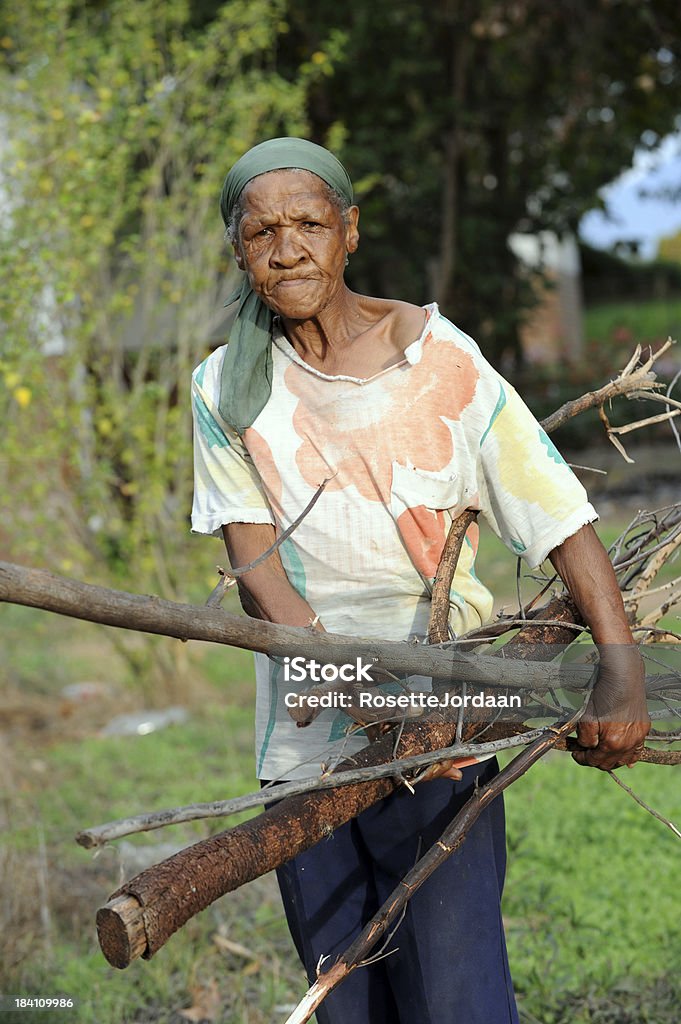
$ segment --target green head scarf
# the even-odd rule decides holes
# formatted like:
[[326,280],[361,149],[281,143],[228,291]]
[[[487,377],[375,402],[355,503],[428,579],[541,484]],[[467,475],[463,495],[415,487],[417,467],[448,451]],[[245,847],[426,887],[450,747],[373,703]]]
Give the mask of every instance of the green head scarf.
[[[222,369],[219,403],[219,411],[224,420],[240,433],[253,423],[270,397],[272,385],[272,358],[271,335],[274,314],[251,288],[245,273],[242,282],[225,305],[239,300],[237,315],[232,327]],[[307,170],[317,175],[351,204],[353,200],[352,183],[343,165],[327,150],[304,139],[284,137],[266,141],[254,147],[238,160],[226,176],[220,199],[220,209],[225,225],[229,223],[233,209],[246,185],[252,178],[269,171],[294,168]]]

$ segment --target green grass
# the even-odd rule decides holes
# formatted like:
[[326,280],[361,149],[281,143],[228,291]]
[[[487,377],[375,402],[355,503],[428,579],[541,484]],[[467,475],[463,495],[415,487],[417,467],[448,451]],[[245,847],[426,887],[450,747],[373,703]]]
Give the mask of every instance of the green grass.
[[[681,950],[678,902],[672,890],[679,863],[679,842],[669,830],[651,817],[604,773],[578,767],[567,755],[555,754],[536,766],[507,792],[507,805],[510,866],[504,902],[512,973],[523,1006],[544,1024],[559,1020],[559,1006],[573,1002],[571,1023],[591,1020],[587,1006],[576,1012],[580,999],[627,1001],[627,988],[652,989],[656,978],[675,979]],[[681,796],[677,769],[641,764],[632,771],[619,771],[624,781],[655,809],[678,823],[681,819]],[[635,1018],[656,1021],[656,1016]]]
[[[80,828],[122,816],[204,800],[232,797],[256,788],[253,767],[252,713],[242,706],[244,692],[238,700],[193,707],[190,722],[144,736],[68,738],[40,746],[24,738],[13,743],[12,774],[16,785],[11,828],[4,834],[1,852],[24,909],[12,920],[9,896],[0,900],[1,914],[10,921],[5,931],[6,965],[23,949],[24,953],[13,968],[0,970],[0,991],[20,993],[63,993],[78,999],[78,1010],[56,1015],[51,1019],[97,1024],[140,1021],[180,1024],[179,1010],[192,1005],[194,989],[217,984],[227,1021],[256,1023],[275,1019],[274,1005],[291,1001],[302,984],[271,879],[257,881],[235,896],[223,898],[188,924],[150,962],[138,961],[123,973],[107,966],[94,935],[94,914],[123,879],[137,872],[122,864],[114,845],[96,855],[75,845],[74,835]],[[225,827],[223,819],[190,823],[125,840],[136,848],[167,842],[185,846]],[[245,958],[221,951],[214,941],[218,933],[252,951]],[[46,875],[50,920],[46,926],[39,913],[43,900],[37,882]],[[41,837],[45,843],[44,864],[36,853]],[[151,857],[152,862],[169,854],[162,852]],[[28,1010],[19,1019],[31,1020]]]
[[[91,678],[114,684],[126,710],[143,704],[151,689],[138,690],[124,663],[110,652],[103,629],[16,607],[1,607],[5,673],[0,696],[38,709],[36,722],[10,719],[2,761],[0,868],[9,882],[0,891],[0,991],[22,994],[68,994],[79,1000],[78,1010],[49,1017],[56,1024],[181,1024],[180,1010],[195,1003],[196,992],[216,984],[226,1024],[263,1024],[285,1019],[279,1007],[296,1002],[305,988],[271,877],[226,896],[189,923],[150,961],[137,961],[122,973],[108,966],[99,951],[93,927],[96,909],[121,882],[121,862],[115,844],[94,855],[77,847],[72,837],[80,828],[122,816],[196,801],[228,797],[254,789],[252,707],[254,691],[251,654],[217,646],[158,641],[189,656],[181,684],[154,693],[157,703],[184,703],[192,713],[188,723],[145,736],[103,738],[97,732],[115,708],[87,708],[65,716],[59,690],[68,682]],[[512,968],[525,1024],[676,1024],[681,993],[677,979],[681,944],[675,888],[678,841],[602,773],[577,767],[567,755],[555,754],[531,770],[507,795],[510,862],[504,906]],[[641,765],[623,777],[647,802],[679,824],[681,817],[678,769]],[[479,559],[479,574],[511,608],[515,599],[515,560],[497,539],[486,532]],[[178,826],[128,840],[138,846],[172,842],[185,845],[226,826],[219,820]],[[3,1016],[8,1023],[44,1022],[45,1015],[25,1012]],[[244,957],[219,948],[219,936],[248,948]],[[620,531],[618,523],[600,526],[606,544]]]
[[681,299],[669,299],[644,302],[617,302],[600,304],[588,307],[584,315],[584,333],[588,340],[602,342],[610,339],[623,346],[639,343],[644,344],[663,341],[670,335],[674,338],[681,339]]

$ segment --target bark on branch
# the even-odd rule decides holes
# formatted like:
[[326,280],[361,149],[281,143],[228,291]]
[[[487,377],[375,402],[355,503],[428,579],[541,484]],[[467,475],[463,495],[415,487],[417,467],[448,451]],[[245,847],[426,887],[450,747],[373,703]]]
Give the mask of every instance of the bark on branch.
[[[155,597],[138,595],[84,583],[45,571],[0,561],[0,601],[7,601],[106,625],[173,637],[185,641],[190,639],[214,642],[281,657],[299,655],[332,665],[352,662],[359,656],[365,662],[373,662],[376,669],[399,675],[423,675],[447,682],[469,682],[481,686],[507,688],[546,688],[558,684],[560,672],[549,664],[533,667],[532,676],[510,661],[498,661],[486,655],[472,655],[411,643],[368,639],[321,632],[303,627],[282,626],[202,606],[177,603]],[[553,633],[544,642],[556,643]],[[571,633],[562,643],[567,643],[574,637]],[[546,617],[559,619],[548,613]]]
[[[135,955],[150,958],[180,926],[219,897],[258,877],[313,845],[403,783],[393,777],[351,785],[335,792],[307,793],[281,801],[258,816],[231,829],[202,841],[139,874],[114,893],[108,903],[97,914],[98,934],[104,955],[113,966],[124,969]],[[405,725],[400,742],[400,753],[407,756],[447,746],[451,743],[455,730],[455,723],[418,722]],[[339,772],[389,761],[393,755],[394,737],[388,734],[362,750],[337,768]],[[145,939],[143,948],[137,937],[142,925]]]

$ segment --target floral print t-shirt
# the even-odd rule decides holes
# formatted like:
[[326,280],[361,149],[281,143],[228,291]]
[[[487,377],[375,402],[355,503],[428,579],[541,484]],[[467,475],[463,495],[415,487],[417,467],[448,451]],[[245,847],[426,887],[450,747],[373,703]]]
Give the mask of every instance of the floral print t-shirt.
[[[331,632],[396,640],[425,637],[430,609],[429,592],[451,520],[466,508],[479,509],[495,533],[532,568],[540,564],[551,550],[597,516],[580,483],[517,393],[486,361],[474,341],[450,323],[432,303],[421,336],[406,348],[403,360],[366,379],[325,374],[304,363],[279,328],[273,334],[273,393],[252,426],[240,437],[219,415],[218,403],[224,346],[216,350],[194,371],[195,477],[192,531],[220,536],[223,523],[270,523],[281,533],[297,518],[324,479],[329,482],[311,511],[279,550],[288,579]],[[292,683],[284,685],[282,666],[256,654],[256,769],[260,778],[301,778],[318,772],[320,764],[356,751],[367,743],[363,734],[348,737],[349,717],[342,711],[327,709],[308,728],[297,728],[283,703]],[[489,620],[493,597],[474,572],[479,530],[475,523],[468,530],[452,586],[450,625],[457,636]]]

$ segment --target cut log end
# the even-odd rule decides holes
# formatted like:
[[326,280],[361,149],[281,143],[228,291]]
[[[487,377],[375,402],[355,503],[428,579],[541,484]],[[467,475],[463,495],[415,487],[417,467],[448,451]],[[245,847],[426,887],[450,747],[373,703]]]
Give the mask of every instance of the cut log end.
[[135,896],[123,895],[117,897],[98,910],[96,920],[98,939],[103,953],[109,963],[116,968],[123,969],[146,952],[148,942],[143,917],[143,908]]

